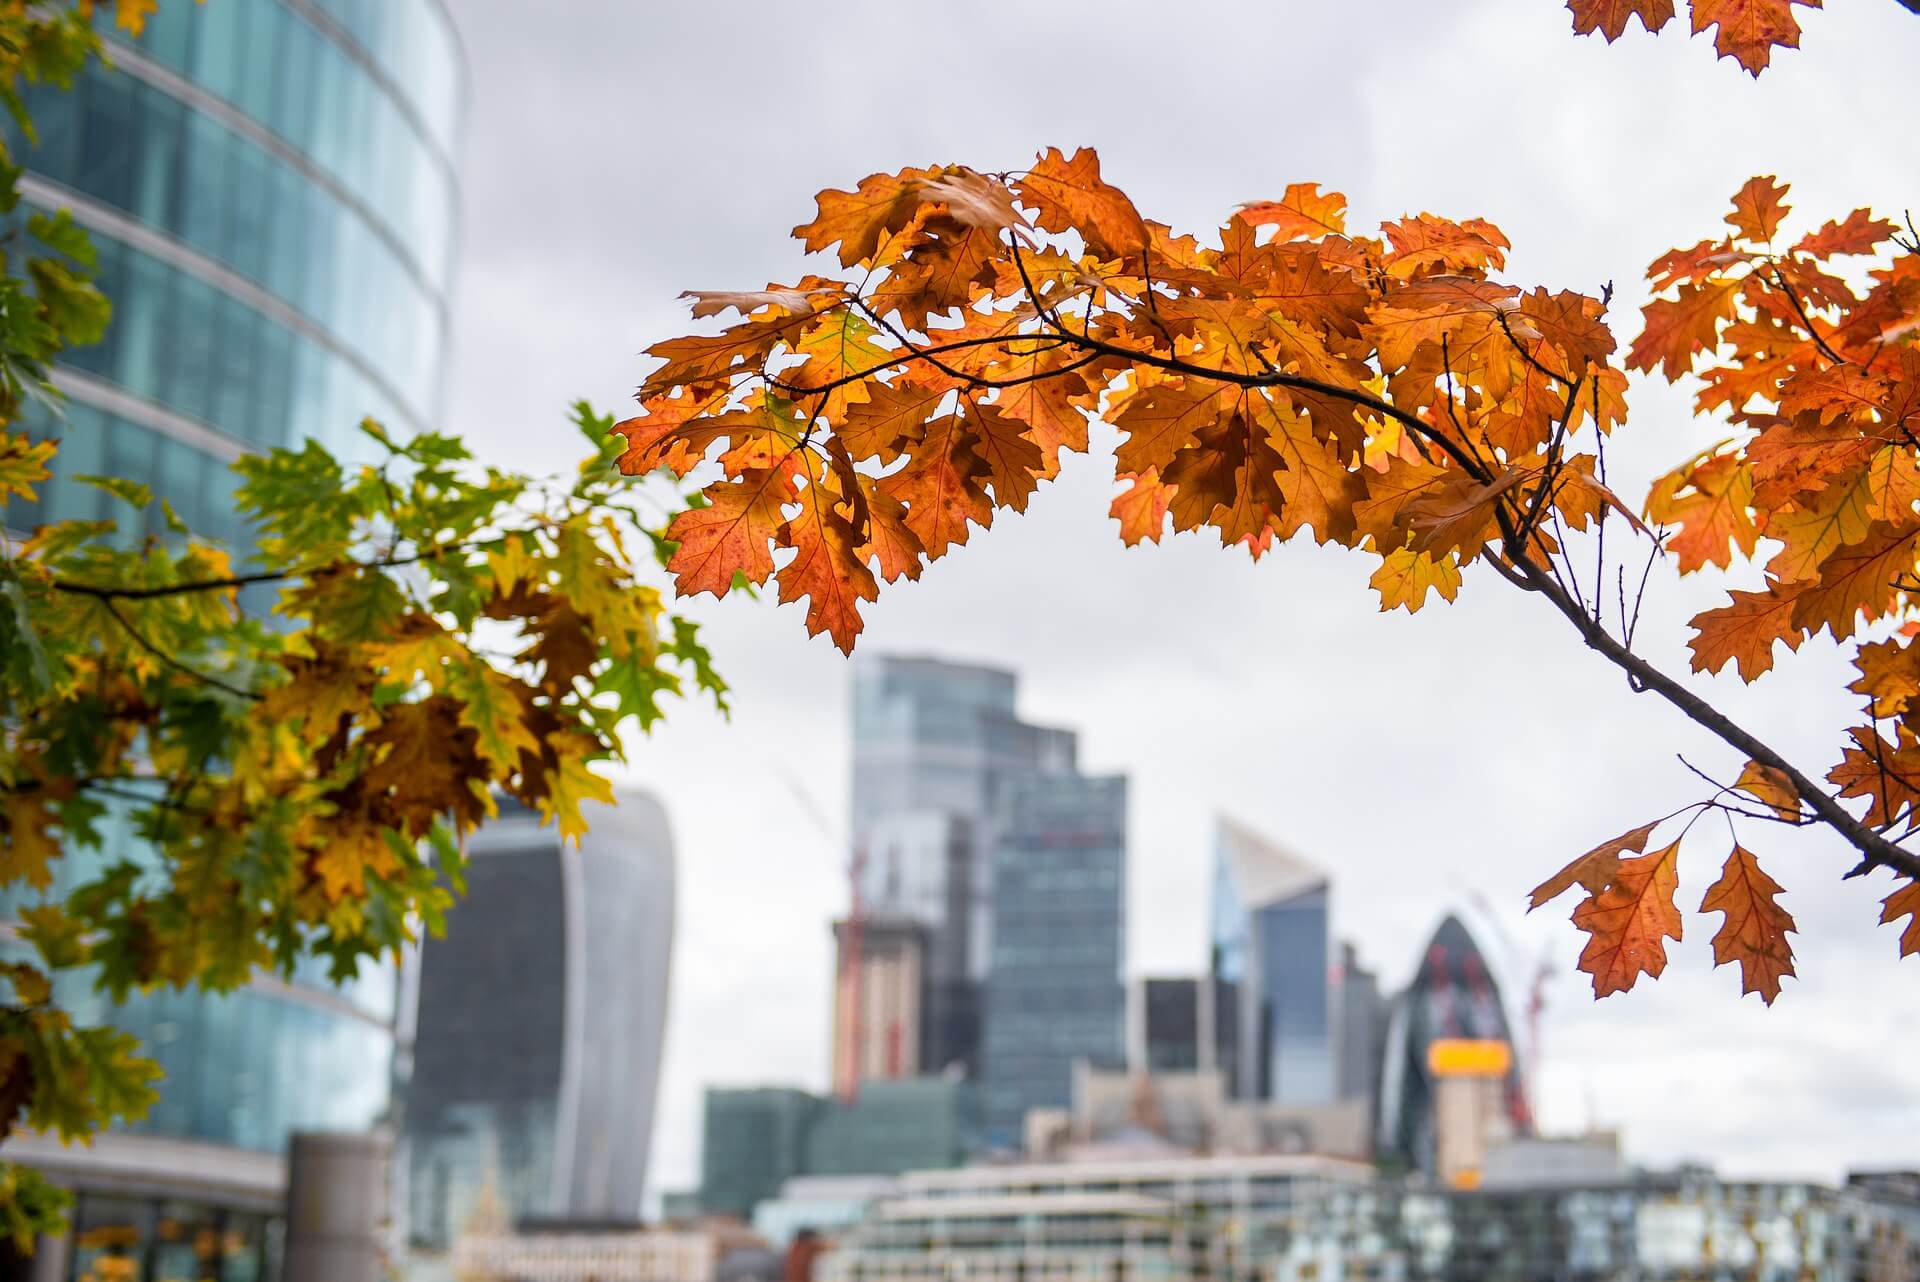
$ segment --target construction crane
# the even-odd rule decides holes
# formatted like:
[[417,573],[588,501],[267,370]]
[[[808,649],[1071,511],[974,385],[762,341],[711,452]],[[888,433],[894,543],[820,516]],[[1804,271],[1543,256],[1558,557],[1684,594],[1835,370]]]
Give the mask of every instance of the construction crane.
[[791,770],[776,763],[775,768],[815,830],[835,849],[851,849],[847,867],[850,894],[848,913],[840,933],[836,974],[836,999],[843,1003],[844,1018],[836,1032],[840,1045],[836,1048],[833,1090],[837,1098],[850,1105],[857,1099],[861,1072],[861,1055],[865,1038],[865,939],[867,916],[864,887],[867,858],[864,838],[852,842],[832,823],[807,788]]
[[1504,957],[1508,975],[1517,981],[1525,977],[1527,985],[1525,1004],[1522,1008],[1522,1025],[1525,1036],[1518,1058],[1521,1093],[1518,1111],[1525,1116],[1515,1118],[1532,1130],[1536,1122],[1542,1031],[1546,1006],[1546,987],[1554,972],[1549,960],[1550,953],[1543,953],[1534,963],[1530,973],[1523,971],[1524,955],[1492,904],[1482,891],[1468,887],[1467,893],[1483,920],[1493,931]]
[[864,956],[866,912],[863,884],[866,866],[865,841],[854,842],[848,865],[850,888],[849,910],[840,939],[837,978],[840,998],[845,1004],[842,1053],[838,1058],[840,1071],[834,1086],[836,1097],[849,1106],[857,1100],[861,1071],[860,1059],[864,1044]]

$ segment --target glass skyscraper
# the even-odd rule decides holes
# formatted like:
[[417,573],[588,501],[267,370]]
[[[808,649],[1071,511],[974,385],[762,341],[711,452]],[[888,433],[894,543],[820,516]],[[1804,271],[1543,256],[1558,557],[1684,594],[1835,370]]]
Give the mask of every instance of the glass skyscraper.
[[[1392,1001],[1385,1032],[1377,1126],[1377,1151],[1384,1156],[1431,1173],[1436,1165],[1435,1079],[1429,1063],[1429,1047],[1434,1040],[1457,1038],[1514,1042],[1500,989],[1475,941],[1457,915],[1444,918],[1426,947],[1412,983]],[[1515,1130],[1522,1135],[1531,1131],[1531,1116],[1518,1066],[1509,1070],[1501,1091]]]
[[1313,1106],[1335,1098],[1335,1048],[1329,1006],[1329,881],[1322,871],[1238,825],[1222,820],[1219,825],[1211,920],[1211,976],[1213,983],[1215,1054],[1234,1098]]
[[1099,1069],[1124,1066],[1125,993],[1123,983],[1126,850],[1126,779],[1069,775],[1032,777],[1014,784],[1006,824],[994,854],[992,962],[986,986],[982,1054],[983,1118],[987,1143],[996,1148],[1019,1148],[1028,1110],[1065,1107],[1070,1103],[1073,1064],[1083,1059]]
[[67,209],[91,234],[100,254],[100,284],[116,307],[106,340],[62,359],[55,380],[70,399],[64,422],[36,425],[62,439],[58,478],[41,492],[39,511],[13,504],[12,521],[107,517],[109,497],[70,478],[92,472],[145,480],[199,532],[238,536],[226,464],[243,451],[316,439],[351,451],[357,422],[369,414],[408,434],[430,425],[439,413],[458,194],[453,160],[463,92],[461,50],[442,0],[223,0],[219,4],[165,3],[136,42],[108,33],[110,66],[91,66],[71,92],[44,86],[24,89],[41,141],[17,151],[29,171],[20,184],[29,210]]
[[466,895],[448,912],[446,933],[422,945],[417,975],[415,1051],[404,1111],[409,1162],[410,1233],[415,1245],[441,1251],[451,1244],[490,1182],[513,1217],[637,1221],[643,1197],[664,1039],[674,921],[675,860],[666,812],[651,795],[622,789],[617,807],[591,806],[591,829],[575,849],[528,809],[503,799],[501,815],[470,839]]
[[[134,41],[103,21],[111,66],[91,66],[73,90],[20,86],[40,133],[37,147],[13,136],[28,210],[66,210],[92,234],[115,317],[102,344],[63,356],[53,377],[69,399],[62,419],[42,412],[25,426],[60,441],[57,477],[34,504],[11,503],[8,524],[126,516],[107,495],[72,479],[88,473],[145,481],[200,533],[239,540],[227,464],[241,453],[315,438],[351,454],[358,420],[371,414],[406,434],[431,424],[439,410],[458,197],[454,156],[464,93],[462,52],[443,0],[168,0]],[[243,1282],[275,1276],[286,1137],[294,1129],[362,1129],[388,1116],[396,1042],[394,973],[372,966],[345,988],[304,971],[291,982],[262,977],[233,995],[157,992],[113,1008],[84,991],[65,995],[79,1019],[129,1028],[168,1072],[148,1120],[72,1150],[37,1135],[10,1139],[5,1156],[39,1166],[80,1192],[70,1240],[42,1245],[33,1278],[216,1276]],[[56,894],[87,875],[70,855]],[[106,853],[138,855],[129,835]]]
[[[856,660],[854,672],[852,810],[853,839],[863,862],[862,897],[868,913],[909,918],[925,927],[923,1007],[916,1022],[922,1039],[915,1059],[922,1072],[977,1071],[980,1033],[980,995],[988,969],[993,921],[993,853],[1016,779],[1072,773],[1075,765],[1075,738],[1072,732],[1029,725],[1015,714],[1016,676],[1009,671],[919,657],[882,656]],[[847,1049],[860,1063],[876,1057]]]

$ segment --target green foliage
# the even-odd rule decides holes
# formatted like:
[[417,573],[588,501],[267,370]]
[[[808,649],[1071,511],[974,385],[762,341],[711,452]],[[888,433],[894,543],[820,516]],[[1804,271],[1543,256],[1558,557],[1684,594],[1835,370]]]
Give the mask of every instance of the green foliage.
[[[726,692],[691,622],[671,615],[652,583],[676,491],[621,475],[607,440],[612,420],[578,404],[573,417],[592,450],[574,473],[541,479],[479,466],[457,437],[433,433],[402,441],[368,420],[371,462],[343,459],[316,441],[239,460],[237,503],[250,528],[249,557],[193,533],[141,477],[73,476],[114,496],[117,520],[48,524],[21,538],[7,504],[35,496],[61,462],[55,445],[20,429],[23,401],[59,402],[48,365],[61,349],[98,340],[111,312],[89,279],[95,256],[83,230],[66,214],[33,217],[0,247],[0,545],[0,883],[19,941],[0,965],[0,1139],[22,1124],[74,1141],[149,1109],[159,1071],[121,1030],[75,1025],[56,997],[77,980],[118,999],[161,986],[228,990],[319,957],[337,980],[439,928],[461,881],[466,836],[507,794],[578,840],[586,801],[613,801],[599,767],[619,758],[626,723],[653,724],[661,692]],[[31,139],[17,85],[24,79],[67,84],[98,44],[90,6],[33,8],[0,0],[0,100]],[[22,1246],[59,1225],[67,1195],[30,1172],[0,1163],[0,1229]],[[0,153],[0,214],[16,208],[19,167]],[[136,31],[150,4],[124,0],[115,12]]]

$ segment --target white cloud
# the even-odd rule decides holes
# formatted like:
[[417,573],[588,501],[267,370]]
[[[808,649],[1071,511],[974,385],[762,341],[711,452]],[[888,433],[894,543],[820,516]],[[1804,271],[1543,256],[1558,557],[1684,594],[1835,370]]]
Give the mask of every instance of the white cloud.
[[[1884,127],[1907,113],[1913,18],[1887,3],[1802,11],[1807,43],[1757,84],[1683,35],[1573,41],[1563,11],[1535,0],[1289,4],[660,5],[456,2],[473,65],[463,273],[448,421],[499,462],[562,465],[574,452],[561,407],[578,394],[618,405],[644,371],[639,348],[680,331],[679,290],[792,278],[799,262],[786,230],[809,215],[814,190],[911,162],[1012,166],[1041,145],[1089,143],[1149,215],[1204,231],[1236,204],[1307,178],[1347,191],[1361,220],[1422,208],[1491,217],[1513,237],[1515,278],[1590,290],[1612,278],[1629,317],[1643,265],[1664,247],[1708,235],[1746,175],[1778,172],[1808,214],[1913,200],[1920,136]],[[1193,968],[1201,958],[1209,816],[1228,809],[1334,869],[1337,923],[1397,982],[1445,906],[1481,893],[1502,912],[1521,952],[1553,960],[1543,1099],[1550,1124],[1616,1123],[1645,1158],[1712,1157],[1728,1168],[1835,1175],[1848,1161],[1913,1161],[1920,1086],[1888,1069],[1920,1052],[1920,986],[1871,919],[1875,886],[1832,882],[1839,855],[1817,836],[1754,834],[1802,924],[1802,980],[1765,1012],[1705,950],[1715,919],[1694,918],[1664,981],[1595,1005],[1570,971],[1581,941],[1559,906],[1522,919],[1523,892],[1575,851],[1696,797],[1673,752],[1725,774],[1740,763],[1652,698],[1638,698],[1537,605],[1474,573],[1455,608],[1381,617],[1357,557],[1300,545],[1255,564],[1195,538],[1127,551],[1105,517],[1110,459],[1073,462],[1060,483],[871,610],[864,645],[1004,663],[1021,670],[1029,715],[1080,729],[1088,766],[1131,774],[1135,969]],[[655,1186],[683,1187],[697,1176],[698,1088],[706,1082],[826,1080],[829,916],[843,900],[841,853],[794,794],[799,788],[839,822],[846,790],[846,665],[824,640],[806,640],[798,612],[732,599],[692,604],[736,693],[732,723],[687,707],[638,752],[635,774],[667,799],[679,837],[683,897]],[[1823,769],[1848,708],[1836,650],[1817,643],[1759,687],[1700,680],[1723,705]],[[1712,436],[1673,391],[1643,385],[1612,460],[1628,494]],[[1657,575],[1644,630],[1654,660],[1684,670],[1683,620],[1714,595],[1710,584],[1671,585]],[[1724,852],[1705,828],[1689,846],[1681,894],[1697,902]]]

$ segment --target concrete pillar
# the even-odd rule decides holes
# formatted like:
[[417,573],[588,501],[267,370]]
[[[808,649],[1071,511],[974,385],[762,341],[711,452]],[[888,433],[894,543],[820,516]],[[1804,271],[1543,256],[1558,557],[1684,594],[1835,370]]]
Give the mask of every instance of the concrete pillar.
[[387,1265],[385,1245],[390,1208],[391,1138],[382,1132],[368,1133],[306,1133],[293,1135],[289,1148],[286,1252],[283,1282],[381,1282]]

